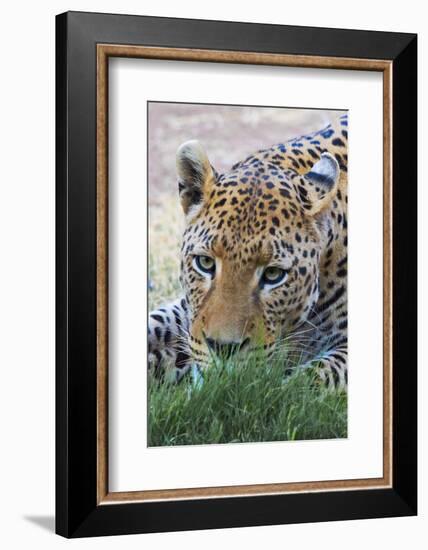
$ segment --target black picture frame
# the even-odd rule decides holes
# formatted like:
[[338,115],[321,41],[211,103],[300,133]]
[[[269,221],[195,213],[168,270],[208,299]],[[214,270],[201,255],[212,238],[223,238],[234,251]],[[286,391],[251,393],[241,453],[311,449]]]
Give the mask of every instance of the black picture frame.
[[[417,169],[417,35],[408,34],[196,20],[69,12],[56,17],[56,348],[56,533],[66,537],[75,537],[218,528],[415,515],[417,511],[417,341],[416,249],[417,195],[416,187]],[[333,491],[150,502],[133,502],[103,505],[97,504],[97,395],[96,236],[97,109],[96,100],[96,47],[99,43],[211,50],[235,51],[392,61],[392,206],[393,296],[392,325],[393,475],[391,488]]]

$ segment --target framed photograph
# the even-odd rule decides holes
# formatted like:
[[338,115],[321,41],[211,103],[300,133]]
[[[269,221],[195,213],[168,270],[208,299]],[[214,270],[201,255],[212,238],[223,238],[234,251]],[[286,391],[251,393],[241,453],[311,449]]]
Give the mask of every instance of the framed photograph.
[[416,325],[416,133],[417,36],[409,34],[70,12],[56,16],[57,338],[56,397],[56,531],[62,536],[75,537],[415,515],[417,510]]

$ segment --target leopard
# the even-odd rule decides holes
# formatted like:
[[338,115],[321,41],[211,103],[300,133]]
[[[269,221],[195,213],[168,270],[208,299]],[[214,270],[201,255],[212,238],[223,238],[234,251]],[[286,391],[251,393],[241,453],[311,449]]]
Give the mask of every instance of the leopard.
[[202,372],[212,364],[212,356],[240,356],[261,345],[269,357],[280,341],[295,341],[301,358],[298,368],[311,369],[322,386],[335,391],[347,391],[348,381],[347,354],[347,288],[348,112],[319,129],[258,151],[233,165],[230,170],[220,174],[212,165],[202,144],[194,139],[179,145],[176,155],[178,193],[185,221],[180,257],[180,282],[184,293],[176,299],[148,314],[148,342],[149,370],[160,378],[168,370],[177,382],[193,367]]

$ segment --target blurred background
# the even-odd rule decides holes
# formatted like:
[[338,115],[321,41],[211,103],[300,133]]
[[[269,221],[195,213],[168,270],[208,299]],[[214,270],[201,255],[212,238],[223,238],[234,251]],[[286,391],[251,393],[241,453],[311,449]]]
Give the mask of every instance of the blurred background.
[[230,169],[232,165],[260,149],[321,129],[337,118],[343,111],[236,106],[166,103],[150,102],[148,107],[149,213],[149,310],[154,309],[179,295],[181,291],[178,280],[179,272],[179,249],[184,220],[178,196],[175,168],[175,153],[180,144],[191,139],[197,139],[202,143],[213,166],[221,173]]

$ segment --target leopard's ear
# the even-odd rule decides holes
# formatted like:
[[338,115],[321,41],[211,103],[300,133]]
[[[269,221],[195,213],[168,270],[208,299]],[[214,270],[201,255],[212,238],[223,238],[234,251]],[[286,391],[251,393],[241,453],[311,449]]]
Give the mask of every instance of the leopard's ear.
[[328,206],[336,193],[338,188],[340,177],[340,169],[337,161],[330,153],[323,153],[318,161],[312,166],[311,170],[304,175],[305,184],[303,192],[299,194],[303,207],[309,215],[315,215],[321,212]]
[[201,144],[195,140],[184,142],[178,149],[176,156],[176,162],[178,181],[180,200],[185,214],[188,214],[191,208],[202,203],[215,176],[206,153]]

